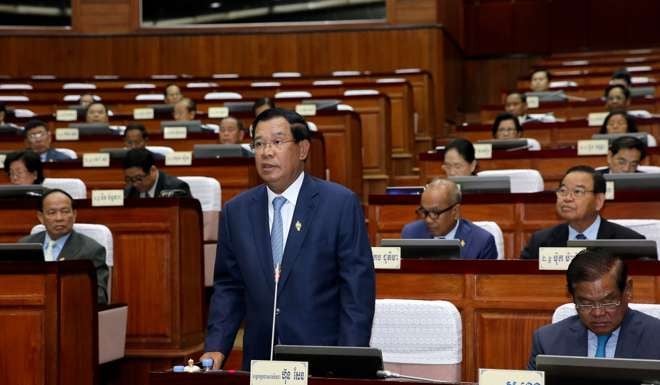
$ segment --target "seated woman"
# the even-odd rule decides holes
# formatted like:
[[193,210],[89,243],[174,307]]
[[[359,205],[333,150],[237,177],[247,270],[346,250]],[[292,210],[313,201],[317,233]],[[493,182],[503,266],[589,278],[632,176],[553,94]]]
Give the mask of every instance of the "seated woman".
[[634,118],[628,114],[625,110],[617,109],[609,113],[604,120],[599,133],[602,134],[614,134],[625,133],[638,132],[638,130]]
[[448,177],[455,176],[469,176],[476,175],[477,163],[475,156],[475,150],[473,144],[468,140],[461,138],[456,138],[445,147],[444,160],[442,167]]
[[37,154],[30,150],[23,150],[8,154],[5,159],[4,164],[4,170],[8,174],[11,184],[20,185],[41,184],[44,179],[42,162]]
[[519,121],[513,114],[507,112],[500,114],[496,117],[492,127],[493,138],[498,139],[516,139],[521,137],[523,128]]

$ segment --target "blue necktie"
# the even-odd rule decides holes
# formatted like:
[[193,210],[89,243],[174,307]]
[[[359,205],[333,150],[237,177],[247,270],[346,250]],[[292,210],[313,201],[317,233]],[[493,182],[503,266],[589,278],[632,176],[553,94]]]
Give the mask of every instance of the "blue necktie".
[[284,244],[283,239],[283,225],[281,213],[281,209],[287,200],[282,195],[274,198],[273,202],[272,202],[274,210],[273,215],[273,222],[271,230],[271,242],[273,261],[273,265],[276,266],[281,263],[283,255],[283,248]]
[[605,352],[605,348],[608,341],[611,335],[612,334],[609,334],[605,335],[598,335],[597,338],[597,349],[595,355],[595,357],[602,357],[602,358],[606,357]]
[[587,239],[585,235],[581,233],[580,233],[575,236],[576,240],[585,240]]

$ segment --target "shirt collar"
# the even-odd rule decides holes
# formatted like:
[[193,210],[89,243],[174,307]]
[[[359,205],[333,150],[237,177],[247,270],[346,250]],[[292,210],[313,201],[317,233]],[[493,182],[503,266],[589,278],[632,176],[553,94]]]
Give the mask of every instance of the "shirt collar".
[[282,196],[295,207],[300,190],[304,179],[305,173],[302,171],[295,181],[281,194],[275,194],[268,186],[267,189],[269,208],[272,203],[273,199],[278,196]]
[[[63,249],[64,245],[67,241],[71,235],[71,232],[53,241],[55,242],[55,244],[53,248],[56,253],[56,255],[59,255],[59,252]],[[44,244],[44,251],[51,239],[46,231],[43,246]]]
[[[593,223],[586,229],[581,233],[589,240],[593,240],[598,239],[598,235],[599,227],[601,223],[601,218],[598,214]],[[570,240],[576,240],[576,235],[580,233],[569,225],[568,226],[569,233],[567,238]]]
[[455,239],[455,236],[460,223],[460,219],[459,218],[456,222],[455,226],[446,234],[443,236],[438,236],[435,238],[444,239]]

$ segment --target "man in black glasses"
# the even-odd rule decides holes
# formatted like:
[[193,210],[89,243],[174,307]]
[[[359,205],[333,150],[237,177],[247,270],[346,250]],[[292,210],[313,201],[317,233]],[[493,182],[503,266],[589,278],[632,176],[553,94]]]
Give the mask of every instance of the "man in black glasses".
[[529,242],[521,254],[521,259],[538,259],[538,247],[565,247],[568,240],[619,239],[644,239],[644,236],[623,226],[608,221],[599,215],[599,211],[603,208],[605,201],[606,184],[602,175],[589,166],[580,165],[570,168],[563,177],[559,187],[556,191],[557,198],[556,205],[557,214],[566,222],[550,228],[537,231],[532,236]]
[[126,185],[124,189],[124,198],[144,198],[171,197],[192,197],[189,185],[186,182],[157,169],[154,163],[154,155],[148,150],[144,148],[140,149],[132,149],[128,151],[123,161],[124,174]]
[[461,247],[461,257],[465,259],[497,259],[498,256],[494,238],[489,232],[467,220],[460,217],[461,192],[455,183],[446,179],[436,178],[426,185],[421,197],[421,206],[416,210],[421,219],[408,224],[403,228],[401,238],[428,239],[432,238],[443,239],[459,239]]
[[577,314],[550,325],[543,326],[534,332],[532,350],[527,367],[533,371],[536,367],[536,356],[540,354],[590,357],[617,358],[660,359],[660,320],[627,307],[632,297],[632,280],[628,277],[627,268],[623,261],[598,249],[585,249],[576,255],[567,269],[567,289],[575,305]]

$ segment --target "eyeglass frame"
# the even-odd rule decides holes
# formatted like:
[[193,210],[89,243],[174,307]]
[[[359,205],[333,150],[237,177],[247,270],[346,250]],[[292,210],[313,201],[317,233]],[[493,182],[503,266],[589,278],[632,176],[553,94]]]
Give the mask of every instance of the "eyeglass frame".
[[571,190],[569,189],[565,186],[561,186],[555,190],[555,194],[559,197],[564,198],[568,197],[570,195],[574,197],[575,198],[581,198],[585,196],[585,194],[590,193],[596,193],[596,191],[594,190],[590,190],[575,188]]
[[275,139],[271,141],[265,141],[258,139],[253,141],[250,145],[251,149],[256,152],[261,152],[266,150],[270,146],[276,151],[282,150],[284,144],[292,142],[298,143],[299,141],[295,139]]
[[139,183],[143,182],[145,178],[147,178],[149,174],[147,173],[143,174],[145,175],[137,175],[129,177],[130,176],[125,176],[124,181],[128,184],[132,184]]
[[423,207],[424,206],[420,206],[414,211],[419,215],[421,216],[425,219],[430,216],[431,219],[434,220],[438,219],[440,216],[449,211],[461,202],[455,202],[449,206],[444,209],[437,211],[439,210],[428,210]]
[[587,313],[597,309],[601,309],[605,311],[612,311],[619,307],[622,303],[621,299],[611,302],[607,302],[603,303],[597,302],[593,304],[582,304],[574,303],[577,311]]

